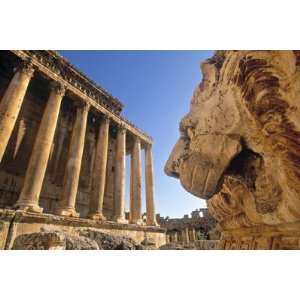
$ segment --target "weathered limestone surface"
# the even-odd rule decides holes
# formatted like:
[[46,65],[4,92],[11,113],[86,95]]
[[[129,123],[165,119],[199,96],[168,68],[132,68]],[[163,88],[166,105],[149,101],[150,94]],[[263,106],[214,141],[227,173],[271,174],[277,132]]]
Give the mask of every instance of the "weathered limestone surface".
[[155,242],[151,243],[143,241],[141,244],[136,243],[132,238],[125,236],[115,236],[101,232],[89,229],[83,229],[71,234],[63,230],[34,232],[34,233],[20,235],[15,239],[11,249],[14,250],[153,250],[157,249],[155,246]]
[[200,240],[220,240],[220,232],[217,227],[218,227],[215,220],[209,213],[207,208],[200,208],[202,209],[197,209],[191,212],[191,217],[187,214],[182,218],[177,218],[161,217],[158,213],[157,218],[158,224],[163,228],[167,229],[166,235],[167,239],[167,244],[176,244],[181,247],[188,245],[194,248],[196,243]]
[[158,249],[163,250],[220,250],[220,240],[199,240],[195,242],[197,243],[189,244],[179,244],[175,242],[168,243],[164,245],[163,245]]
[[106,172],[107,161],[108,149],[109,127],[109,118],[104,118],[101,123],[99,129],[96,151],[93,169],[92,180],[91,196],[90,205],[90,210],[89,217],[93,219],[97,219],[102,220],[106,218],[103,215],[103,206],[105,190]]
[[202,64],[203,82],[195,89],[189,112],[180,123],[181,136],[174,148],[165,167],[165,172],[169,175],[178,178],[185,189],[195,195],[208,200],[208,207],[211,214],[219,223],[222,230],[221,248],[232,249],[299,249],[300,193],[299,174],[300,152],[300,51],[217,51],[213,57]]
[[147,145],[145,149],[145,183],[146,197],[147,219],[147,225],[152,226],[156,226],[157,224],[155,212],[154,191],[154,173],[153,166],[152,149],[151,145]]
[[[42,224],[50,224],[51,229],[60,230],[64,227],[73,234],[76,227],[101,228],[105,234],[123,234],[139,242],[153,238],[158,246],[165,242],[165,231],[153,231],[153,227],[157,225],[153,219],[155,215],[151,147],[153,140],[120,115],[123,107],[121,102],[91,80],[54,51],[0,50],[0,208],[10,217],[0,218],[0,248],[10,249],[15,238],[21,235],[30,234],[19,239],[20,243],[26,242],[30,248],[56,247],[57,235],[49,233],[39,234]],[[150,186],[147,190],[147,213],[141,215],[142,197],[141,151],[147,148],[146,182]],[[132,202],[129,212],[125,212],[125,189],[126,177],[125,166],[126,156],[132,154],[131,178]],[[87,249],[94,246],[72,235],[72,239],[66,239],[66,248]],[[26,212],[33,213],[35,217],[30,217]],[[123,227],[130,220],[131,225]],[[88,218],[93,220],[83,220],[78,218]],[[145,246],[152,247],[151,242]],[[21,215],[20,210],[27,216]]]
[[115,159],[116,163],[115,173],[114,190],[114,220],[119,223],[125,223],[125,166],[126,144],[126,131],[124,128],[120,127],[117,134],[116,149],[116,155]]
[[0,249],[19,249],[23,248],[30,249],[67,249],[95,249],[95,241],[97,245],[97,249],[123,249],[127,250],[142,249],[156,249],[166,243],[165,234],[165,229],[157,227],[141,226],[134,224],[120,224],[110,221],[101,221],[71,217],[11,210],[0,210]]
[[41,190],[52,145],[61,103],[65,91],[63,87],[53,83],[50,94],[37,135],[26,172],[24,184],[18,201],[15,205],[19,208],[28,209],[35,211],[42,211],[38,203]]
[[73,130],[72,135],[70,146],[68,154],[68,161],[66,167],[64,179],[64,184],[61,201],[57,213],[61,215],[74,216],[80,216],[75,210],[75,205],[78,188],[79,178],[82,160],[83,151],[84,145],[84,141],[86,130],[88,111],[89,108],[86,104],[82,107],[77,108],[76,118]]
[[131,166],[130,189],[130,217],[129,219],[130,223],[142,223],[141,215],[142,203],[142,192],[141,188],[142,184],[142,179],[141,152],[141,146],[139,138],[135,138],[131,158]]
[[22,105],[27,89],[30,80],[33,75],[34,70],[31,64],[27,61],[22,64],[17,72],[16,72],[7,89],[0,104],[0,162],[1,162],[6,149],[6,147],[10,138]]

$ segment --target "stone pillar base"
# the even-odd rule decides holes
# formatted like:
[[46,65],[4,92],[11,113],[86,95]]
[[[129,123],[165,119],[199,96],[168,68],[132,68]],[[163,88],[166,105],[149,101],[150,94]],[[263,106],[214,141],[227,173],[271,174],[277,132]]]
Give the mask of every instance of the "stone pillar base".
[[145,224],[144,223],[142,219],[140,219],[135,221],[133,220],[129,221],[130,224],[134,224],[139,225],[141,226]]
[[120,224],[128,224],[128,220],[124,219],[126,218],[120,217],[115,217],[114,216],[113,221]]
[[147,222],[147,226],[159,227],[158,223],[155,221],[154,222],[148,223]]
[[102,215],[104,214],[98,213],[92,213],[88,215],[88,218],[94,220],[98,220],[105,221],[106,219],[107,218]]
[[78,217],[81,215],[74,210],[76,209],[70,208],[58,208],[56,212],[56,214],[63,216],[74,217]]
[[16,203],[15,208],[15,209],[20,210],[27,211],[25,212],[41,213],[43,212],[43,208],[39,207],[38,205],[23,203]]

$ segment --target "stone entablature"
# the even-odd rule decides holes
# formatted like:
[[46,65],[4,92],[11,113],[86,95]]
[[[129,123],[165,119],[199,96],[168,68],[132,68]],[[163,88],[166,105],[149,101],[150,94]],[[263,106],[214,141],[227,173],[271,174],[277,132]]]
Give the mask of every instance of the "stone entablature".
[[[59,60],[72,74],[78,72],[51,51],[45,51],[44,55],[37,55],[35,51],[1,51],[0,91],[0,205],[5,208],[10,207],[29,212],[40,213],[47,207],[46,212],[66,217],[82,217],[100,221],[111,220],[118,223],[128,223],[142,225],[141,201],[142,167],[141,153],[143,149],[145,156],[145,175],[147,216],[146,225],[156,226],[155,214],[152,149],[152,139],[147,136],[116,113],[103,106],[90,97],[90,93],[76,86],[74,77],[71,83],[47,61],[41,57],[55,56],[56,65],[60,65]],[[131,157],[130,213],[128,221],[125,217],[125,158],[128,153]],[[100,89],[90,81],[89,86]],[[79,208],[84,204],[85,211]],[[114,106],[118,102],[112,102]]]
[[120,114],[124,106],[121,102],[111,95],[101,87],[88,78],[80,71],[69,63],[60,55],[53,51],[34,51],[12,50],[12,52],[23,60],[30,62],[35,69],[44,74],[48,78],[60,83],[65,87],[68,92],[73,94],[81,99],[81,101],[86,102],[100,112],[108,116],[119,125],[125,128],[134,135],[138,136],[147,144],[152,144],[152,138],[144,133],[128,120],[122,116]]
[[94,100],[102,106],[109,108],[112,112],[120,113],[124,106],[119,100],[114,97],[107,91],[89,78],[81,71],[76,67],[70,63],[63,57],[55,51],[35,50],[23,51],[17,50],[19,51],[12,51],[24,58],[24,55],[26,55],[32,59],[37,61],[41,64],[45,66],[59,77],[66,81],[81,91]]

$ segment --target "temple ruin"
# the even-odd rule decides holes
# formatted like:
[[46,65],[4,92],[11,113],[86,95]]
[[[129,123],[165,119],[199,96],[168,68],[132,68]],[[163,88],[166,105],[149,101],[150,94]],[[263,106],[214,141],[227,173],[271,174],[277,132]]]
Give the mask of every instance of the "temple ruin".
[[216,221],[209,213],[207,208],[201,208],[191,212],[191,217],[187,214],[182,217],[184,218],[178,218],[162,217],[157,213],[157,221],[159,225],[167,230],[166,235],[166,243],[170,244],[170,248],[173,248],[177,246],[182,246],[182,248],[201,249],[214,249],[218,247],[219,237],[220,239],[219,233],[216,227]]
[[[0,211],[0,249],[9,249],[17,235],[37,232],[47,229],[63,229],[70,232],[76,228],[92,228],[113,234],[124,234],[140,242],[147,236],[153,239],[157,247],[165,243],[165,230],[158,227],[155,219],[153,164],[152,159],[152,139],[127,120],[121,116],[123,106],[121,102],[95,83],[54,51],[19,51],[0,51]],[[130,211],[125,215],[125,156],[130,156],[131,161],[130,172]],[[142,165],[141,154],[144,150],[145,163],[146,218],[142,220]]]

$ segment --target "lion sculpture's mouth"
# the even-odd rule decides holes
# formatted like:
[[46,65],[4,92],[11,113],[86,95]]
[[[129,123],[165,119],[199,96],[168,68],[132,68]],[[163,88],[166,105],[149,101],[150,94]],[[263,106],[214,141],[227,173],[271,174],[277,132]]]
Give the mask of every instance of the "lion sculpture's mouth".
[[225,180],[228,177],[230,177],[238,179],[242,182],[247,186],[249,190],[255,190],[255,183],[257,175],[259,164],[260,166],[262,160],[260,155],[248,148],[243,145],[242,147],[242,151],[235,156],[230,162],[222,175],[219,180],[216,190],[214,194],[218,194],[221,190]]

